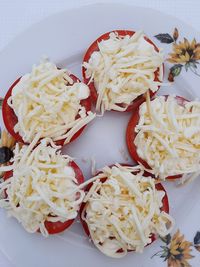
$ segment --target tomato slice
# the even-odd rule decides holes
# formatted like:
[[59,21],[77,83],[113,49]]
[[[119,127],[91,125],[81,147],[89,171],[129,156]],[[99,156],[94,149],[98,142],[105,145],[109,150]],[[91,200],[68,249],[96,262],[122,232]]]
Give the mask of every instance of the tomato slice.
[[[83,62],[88,62],[93,52],[98,51],[99,51],[98,44],[100,42],[103,40],[108,40],[109,38],[109,34],[112,32],[116,32],[122,37],[127,35],[131,36],[135,34],[135,31],[127,30],[115,30],[106,33],[97,38],[89,47],[86,52],[83,59]],[[83,66],[82,69],[82,74],[85,85],[86,83],[89,87],[91,92],[91,98],[93,103],[96,104],[96,103],[98,96],[97,91],[95,87],[94,82],[89,82],[90,78],[86,78],[86,70]],[[127,108],[126,111],[128,112],[136,109],[141,103],[145,101],[145,99],[144,95],[140,95],[142,96],[138,96]],[[155,50],[155,51],[159,51],[158,47],[147,37],[145,37],[145,40],[154,46]],[[154,81],[159,81],[159,76],[160,68],[158,68],[155,72],[155,77]],[[150,89],[150,96],[153,97],[156,93],[157,92],[152,92]],[[163,65],[163,75],[164,73],[164,63]],[[118,105],[123,107],[123,103]],[[158,91],[160,87],[159,86],[157,91]]]
[[[158,191],[164,191],[165,193],[164,198],[163,196],[162,203],[163,205],[160,210],[163,211],[164,211],[169,214],[169,205],[167,193],[165,189],[161,183],[157,183],[155,186]],[[91,238],[88,226],[86,222],[82,219],[82,214],[85,207],[87,203],[82,202],[79,213],[80,215],[80,220],[83,228],[86,234],[89,238]],[[154,242],[157,239],[155,234],[153,234],[149,237],[151,238],[151,242],[146,245],[147,246],[148,246]],[[85,192],[88,192],[92,186],[93,184],[93,182],[89,183],[85,189]],[[107,177],[99,179],[103,182],[105,182],[107,179]],[[121,164],[120,165],[126,166],[130,166],[132,165],[125,164]],[[149,176],[149,175],[146,171],[144,174],[145,176]],[[119,253],[123,252],[121,249],[117,252]],[[101,173],[101,171],[97,173],[97,175]],[[132,250],[128,250],[128,252],[134,251]],[[110,167],[114,166],[115,165],[111,165]]]
[[[5,126],[7,130],[18,142],[25,143],[19,133],[17,133],[14,131],[14,127],[18,121],[18,119],[14,112],[14,110],[9,106],[7,102],[9,97],[11,96],[12,91],[16,84],[20,81],[21,77],[20,77],[12,84],[5,96],[2,107],[2,113]],[[80,101],[80,104],[85,107],[86,111],[90,111],[91,109],[91,100],[90,95],[88,98]],[[71,142],[80,136],[80,135],[83,131],[85,127],[84,125],[81,129],[74,134],[70,141]],[[74,83],[76,82],[80,82],[80,81],[75,75],[71,74],[69,76],[71,77]],[[66,139],[64,139],[53,142],[57,145],[63,145],[65,140]],[[76,118],[80,118],[78,114]]]
[[[71,226],[75,219],[71,219],[64,222],[59,222],[61,221],[55,222],[45,221],[45,226],[49,234],[56,234],[61,232],[65,230]],[[74,161],[71,161],[69,164],[70,167],[72,167],[75,173],[75,176],[77,180],[78,184],[80,184],[84,182],[84,177],[81,170],[78,166]],[[12,175],[14,173],[11,171],[9,171],[5,173],[3,179],[4,177],[4,181],[5,180],[9,179]],[[40,232],[39,229],[38,232]]]
[[[126,132],[126,141],[129,152],[132,159],[138,163],[142,164],[145,168],[150,169],[152,169],[151,168],[146,161],[139,157],[139,156],[137,153],[137,148],[135,144],[134,143],[137,133],[135,132],[135,128],[137,125],[139,121],[139,106],[133,114],[128,124]],[[184,106],[185,103],[190,101],[180,96],[176,96],[177,103],[180,105]],[[173,175],[175,176],[170,176],[166,178],[170,180],[181,178],[183,176],[181,175]],[[166,95],[165,97],[167,100],[168,95]]]

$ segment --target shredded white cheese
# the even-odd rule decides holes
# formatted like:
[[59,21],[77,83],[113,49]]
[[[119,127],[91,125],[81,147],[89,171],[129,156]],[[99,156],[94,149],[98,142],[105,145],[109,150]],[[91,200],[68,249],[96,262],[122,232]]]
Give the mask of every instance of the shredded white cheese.
[[15,113],[18,119],[18,121],[14,128],[14,131],[19,133],[25,142],[30,143],[33,139],[36,133],[41,132],[41,138],[50,137],[55,141],[65,139],[65,143],[68,143],[76,132],[91,121],[96,116],[91,111],[87,112],[84,106],[81,105],[81,100],[89,98],[89,90],[88,86],[80,82],[74,82],[70,76],[69,72],[65,69],[57,69],[56,65],[48,61],[43,61],[37,66],[33,66],[32,72],[23,76],[13,89],[10,98],[8,99],[8,103]]
[[[155,92],[161,84],[163,77],[163,54],[159,51],[158,53],[152,44],[145,40],[145,35],[140,30],[131,36],[127,35],[124,37],[120,36],[117,32],[111,32],[108,40],[103,40],[98,43],[99,51],[93,52],[88,62],[84,62],[83,66],[86,70],[86,78],[90,78],[89,83],[93,81],[97,91],[98,97],[96,105],[97,111],[101,111],[102,113],[106,110],[113,110],[124,111],[131,104],[134,99],[143,94],[149,89],[153,92]],[[159,82],[154,80],[155,76],[155,72],[159,67]],[[118,105],[122,103],[122,107]]]
[[182,174],[192,174],[200,172],[200,102],[196,101],[186,102],[182,105],[178,104],[176,99],[174,96],[170,96],[166,99],[163,95],[156,98],[148,103],[144,103],[140,106],[139,113],[140,118],[135,130],[136,130],[137,134],[134,142],[136,146],[139,157],[146,161],[152,169],[151,172],[159,178],[164,179],[167,177]]
[[[137,252],[142,252],[145,246],[151,242],[151,234],[158,234],[162,236],[167,235],[172,229],[175,221],[165,212],[161,210],[162,202],[165,192],[156,190],[154,178],[143,176],[144,172],[140,166],[132,167],[122,166],[117,164],[112,167],[106,167],[102,169],[102,173],[93,178],[93,184],[86,196],[84,200],[85,206],[80,217],[87,223],[91,238],[97,248],[107,256],[118,258],[125,256],[128,250],[134,250]],[[107,177],[106,181],[101,181],[102,177]]]
[[[20,148],[17,143],[14,152],[13,164],[9,166],[8,170],[13,170],[13,175],[7,180],[0,184],[0,193],[2,194],[6,191],[6,199],[5,196],[0,200],[0,207],[5,208],[7,211],[9,216],[15,217],[23,226],[28,232],[33,233],[39,230],[44,236],[48,236],[48,232],[44,225],[45,221],[58,222],[56,221],[64,222],[76,218],[78,213],[80,204],[85,196],[84,191],[80,189],[73,168],[69,165],[72,160],[69,156],[61,154],[59,147],[54,145],[51,139],[46,138],[42,140],[40,144],[33,149],[28,149],[32,146],[32,142],[29,146],[24,145]],[[37,136],[33,142],[37,142],[40,136]],[[51,143],[54,147],[50,146]]]

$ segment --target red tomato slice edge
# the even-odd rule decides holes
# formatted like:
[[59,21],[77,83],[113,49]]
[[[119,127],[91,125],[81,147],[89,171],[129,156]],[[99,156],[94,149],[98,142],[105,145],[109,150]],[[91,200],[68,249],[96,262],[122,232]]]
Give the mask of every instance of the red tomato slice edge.
[[[68,220],[64,222],[59,222],[61,221],[55,222],[45,221],[45,226],[49,234],[56,234],[62,232],[71,226],[75,219],[71,219],[73,220]],[[83,174],[81,170],[78,166],[74,161],[71,161],[69,164],[70,167],[72,167],[75,173],[75,176],[77,180],[78,184],[80,184],[84,182],[84,178]],[[9,179],[12,175],[13,172],[11,171],[7,171],[9,172],[5,172],[3,179],[4,177],[4,181],[5,180]],[[40,232],[39,229],[38,232]]]
[[[133,160],[137,162],[138,163],[142,164],[145,168],[150,169],[152,169],[151,168],[145,160],[141,159],[137,153],[137,149],[134,143],[137,133],[135,132],[135,128],[138,123],[139,119],[139,106],[134,113],[129,121],[126,132],[126,141],[129,153]],[[189,102],[188,100],[180,96],[176,96],[176,99],[179,105],[184,105],[185,102]],[[178,179],[182,177],[182,175],[173,175],[175,176],[170,176],[165,179],[171,180]],[[167,98],[168,96],[169,95],[164,96]]]
[[[165,189],[161,183],[159,183],[155,185],[157,190],[160,191],[164,191],[165,193],[164,198],[163,196],[162,202],[163,206],[161,207],[161,211],[164,211],[169,214],[169,205],[167,193]],[[80,219],[82,226],[84,230],[84,231],[89,238],[91,238],[88,226],[86,222],[82,219],[82,214],[85,207],[87,203],[82,202],[79,213],[80,217]],[[145,246],[148,246],[154,242],[157,239],[155,234],[152,234],[150,238],[151,238],[151,242]],[[88,192],[91,187],[93,183],[92,181],[90,184],[89,183],[85,189],[86,192]],[[99,179],[104,182],[105,182],[107,178],[105,178],[107,177]],[[126,166],[130,166],[132,165],[122,164],[121,165]],[[117,252],[119,253],[123,252],[121,250]],[[146,176],[150,175],[147,173],[145,173]],[[128,252],[134,251],[132,250],[128,250]],[[97,176],[100,172],[101,173],[101,171],[97,173]],[[112,167],[113,165],[109,166]]]
[[[11,96],[12,91],[16,84],[20,81],[21,77],[20,77],[13,83],[7,92],[3,101],[2,110],[3,119],[5,126],[7,130],[16,140],[17,141],[26,144],[23,140],[19,133],[17,133],[14,131],[14,127],[18,121],[17,117],[14,112],[12,108],[9,106],[7,102],[9,97]],[[91,109],[91,97],[86,98],[88,99],[81,100],[80,104],[85,107],[86,111],[90,111]],[[83,131],[86,126],[83,126],[79,131],[75,133],[69,143],[73,141],[78,138]],[[57,145],[64,145],[65,139],[64,139],[53,142]],[[71,74],[69,76],[71,77],[74,82],[80,82],[80,81],[75,75]]]
[[[91,56],[94,51],[98,51],[98,43],[102,41],[102,40],[106,40],[109,39],[109,34],[112,32],[117,32],[120,36],[124,36],[128,35],[131,36],[136,33],[134,32],[136,31],[126,30],[115,30],[105,33],[99,37],[90,45],[85,54],[83,60],[83,62],[88,62]],[[91,92],[91,98],[93,103],[96,104],[97,98],[97,92],[95,88],[94,82],[89,83],[90,78],[86,78],[86,70],[83,66],[82,68],[82,74],[85,85],[86,83],[89,87]],[[129,105],[125,111],[129,112],[135,109],[142,103],[146,100],[145,99],[144,95],[140,95],[142,96],[139,96]],[[157,46],[147,37],[145,37],[145,40],[154,46],[155,50],[158,52],[159,50]],[[159,81],[158,76],[159,78],[159,69],[160,71],[159,67],[155,72],[155,81]],[[155,92],[150,91],[150,96],[153,97],[156,93],[158,91],[160,87],[158,87],[158,90]],[[164,74],[164,63],[163,65],[163,76]],[[124,103],[120,104],[118,105],[120,106],[124,105],[122,104]]]

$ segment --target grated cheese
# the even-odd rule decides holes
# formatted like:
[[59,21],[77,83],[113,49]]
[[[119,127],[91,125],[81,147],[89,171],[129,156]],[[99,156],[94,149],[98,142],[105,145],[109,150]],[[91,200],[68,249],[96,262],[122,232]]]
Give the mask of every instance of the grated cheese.
[[84,106],[81,105],[81,100],[89,98],[89,90],[88,86],[80,82],[74,82],[70,76],[69,72],[65,69],[57,69],[56,65],[48,61],[44,61],[37,66],[33,66],[32,72],[23,76],[13,89],[10,98],[8,99],[8,103],[15,113],[18,119],[18,121],[14,128],[14,131],[19,133],[25,142],[30,143],[39,131],[41,134],[41,138],[49,137],[56,141],[59,140],[66,139],[64,143],[68,143],[77,131],[94,119],[95,115],[91,111],[87,112]]
[[134,143],[135,143],[139,157],[146,161],[152,169],[151,172],[159,178],[164,179],[167,177],[182,174],[187,174],[192,175],[195,173],[199,174],[200,168],[200,102],[196,101],[186,102],[183,107],[178,103],[174,96],[170,96],[166,99],[163,95],[156,98],[148,103],[143,103],[140,107],[139,112],[140,118],[138,124],[135,129],[137,133]]
[[[97,111],[101,111],[102,113],[106,110],[113,110],[124,111],[131,104],[134,99],[143,94],[149,89],[153,92],[155,92],[161,84],[163,73],[163,67],[162,65],[164,60],[163,55],[159,50],[159,52],[155,51],[155,47],[144,39],[145,35],[140,31],[131,36],[127,35],[124,37],[119,36],[117,32],[111,32],[108,40],[103,40],[98,43],[99,51],[93,52],[88,62],[84,62],[83,66],[86,70],[86,78],[90,78],[89,83],[93,81],[98,95],[96,106]],[[155,76],[154,72],[159,68],[159,81],[154,81]],[[124,104],[120,108],[119,104]]]
[[[151,242],[151,234],[158,234],[165,237],[172,229],[175,221],[165,212],[160,210],[162,206],[162,200],[166,192],[156,190],[155,185],[155,181],[152,177],[143,177],[144,171],[140,166],[131,167],[123,166],[117,164],[112,167],[104,167],[101,173],[93,178],[92,177],[93,184],[89,191],[84,198],[84,202],[86,203],[81,215],[82,219],[86,222],[92,239],[96,247],[107,256],[118,258],[125,256],[128,250],[134,250],[137,252],[142,252],[145,246]],[[104,177],[108,177],[104,183],[100,180]]]
[[0,200],[0,207],[4,208],[8,211],[8,215],[16,218],[28,232],[33,233],[39,230],[44,236],[48,236],[48,232],[44,225],[45,221],[50,221],[55,222],[59,221],[64,222],[68,220],[76,218],[78,213],[80,204],[85,196],[84,191],[80,189],[73,168],[69,164],[72,160],[68,155],[61,155],[61,153],[58,146],[51,147],[50,145],[53,141],[47,138],[43,139],[39,145],[32,149],[32,145],[40,139],[38,135],[29,146],[24,145],[21,149],[17,143],[14,152],[14,157],[12,161],[12,165],[6,167],[14,173],[8,180],[0,184],[0,193],[2,194],[6,191],[6,199],[5,196]]

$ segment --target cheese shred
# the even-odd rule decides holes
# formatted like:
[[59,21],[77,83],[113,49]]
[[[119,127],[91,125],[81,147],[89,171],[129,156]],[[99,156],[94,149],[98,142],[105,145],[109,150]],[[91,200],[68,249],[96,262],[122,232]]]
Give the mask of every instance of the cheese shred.
[[[89,83],[93,82],[97,91],[98,96],[96,106],[97,111],[104,113],[105,110],[114,110],[123,111],[139,96],[145,93],[149,89],[153,92],[155,92],[161,84],[163,77],[163,61],[164,61],[162,52],[156,50],[154,46],[146,40],[145,35],[140,30],[131,36],[127,35],[122,37],[116,32],[111,32],[108,40],[103,40],[98,43],[99,51],[93,52],[88,62],[84,62],[83,65],[86,71],[86,78],[89,79]],[[155,80],[155,71],[158,71],[158,80]]]
[[[93,184],[87,193],[84,199],[85,205],[81,215],[82,220],[86,222],[91,238],[95,245],[101,252],[110,257],[119,258],[125,256],[129,250],[133,250],[137,252],[142,252],[145,246],[150,243],[152,234],[164,236],[171,232],[174,225],[174,220],[165,211],[161,211],[163,205],[162,200],[165,195],[165,191],[157,191],[155,181],[152,177],[144,177],[144,171],[140,166],[130,167],[116,164],[111,167],[104,167],[101,173],[92,178]],[[101,180],[106,177],[107,179]]]
[[[19,144],[16,144],[12,161],[12,165],[7,166],[8,170],[12,172],[11,177],[0,184],[0,193],[2,197],[0,200],[0,207],[5,208],[7,211],[9,216],[15,217],[29,233],[33,233],[39,230],[44,236],[48,236],[48,232],[45,226],[45,222],[64,222],[73,219],[77,217],[80,205],[85,195],[84,191],[80,189],[74,169],[70,166],[71,158],[66,155],[62,155],[58,146],[51,147],[50,144],[54,142],[50,139],[44,138],[38,146],[32,148],[32,145],[35,143],[36,139],[28,146],[24,145],[20,149]],[[5,167],[0,167],[0,170]]]
[[137,152],[140,158],[146,161],[152,170],[148,170],[161,179],[164,179],[169,176],[184,174],[194,177],[195,172],[198,175],[200,171],[200,102],[196,101],[186,102],[180,104],[180,99],[178,99],[173,96],[166,97],[160,96],[149,102],[144,103],[140,106],[139,113],[140,118],[135,130],[137,134],[134,142],[137,148]]
[[14,131],[19,133],[25,142],[30,143],[33,139],[36,133],[41,133],[41,138],[50,137],[55,141],[65,139],[65,144],[69,142],[75,133],[92,120],[94,119],[95,115],[91,111],[87,111],[83,105],[81,105],[81,101],[88,98],[90,93],[88,86],[80,82],[76,82],[70,77],[70,73],[65,69],[58,69],[55,64],[48,61],[43,61],[37,66],[33,66],[32,72],[23,76],[13,89],[10,98],[8,99],[8,103],[15,113],[17,117],[18,121],[14,128]]

